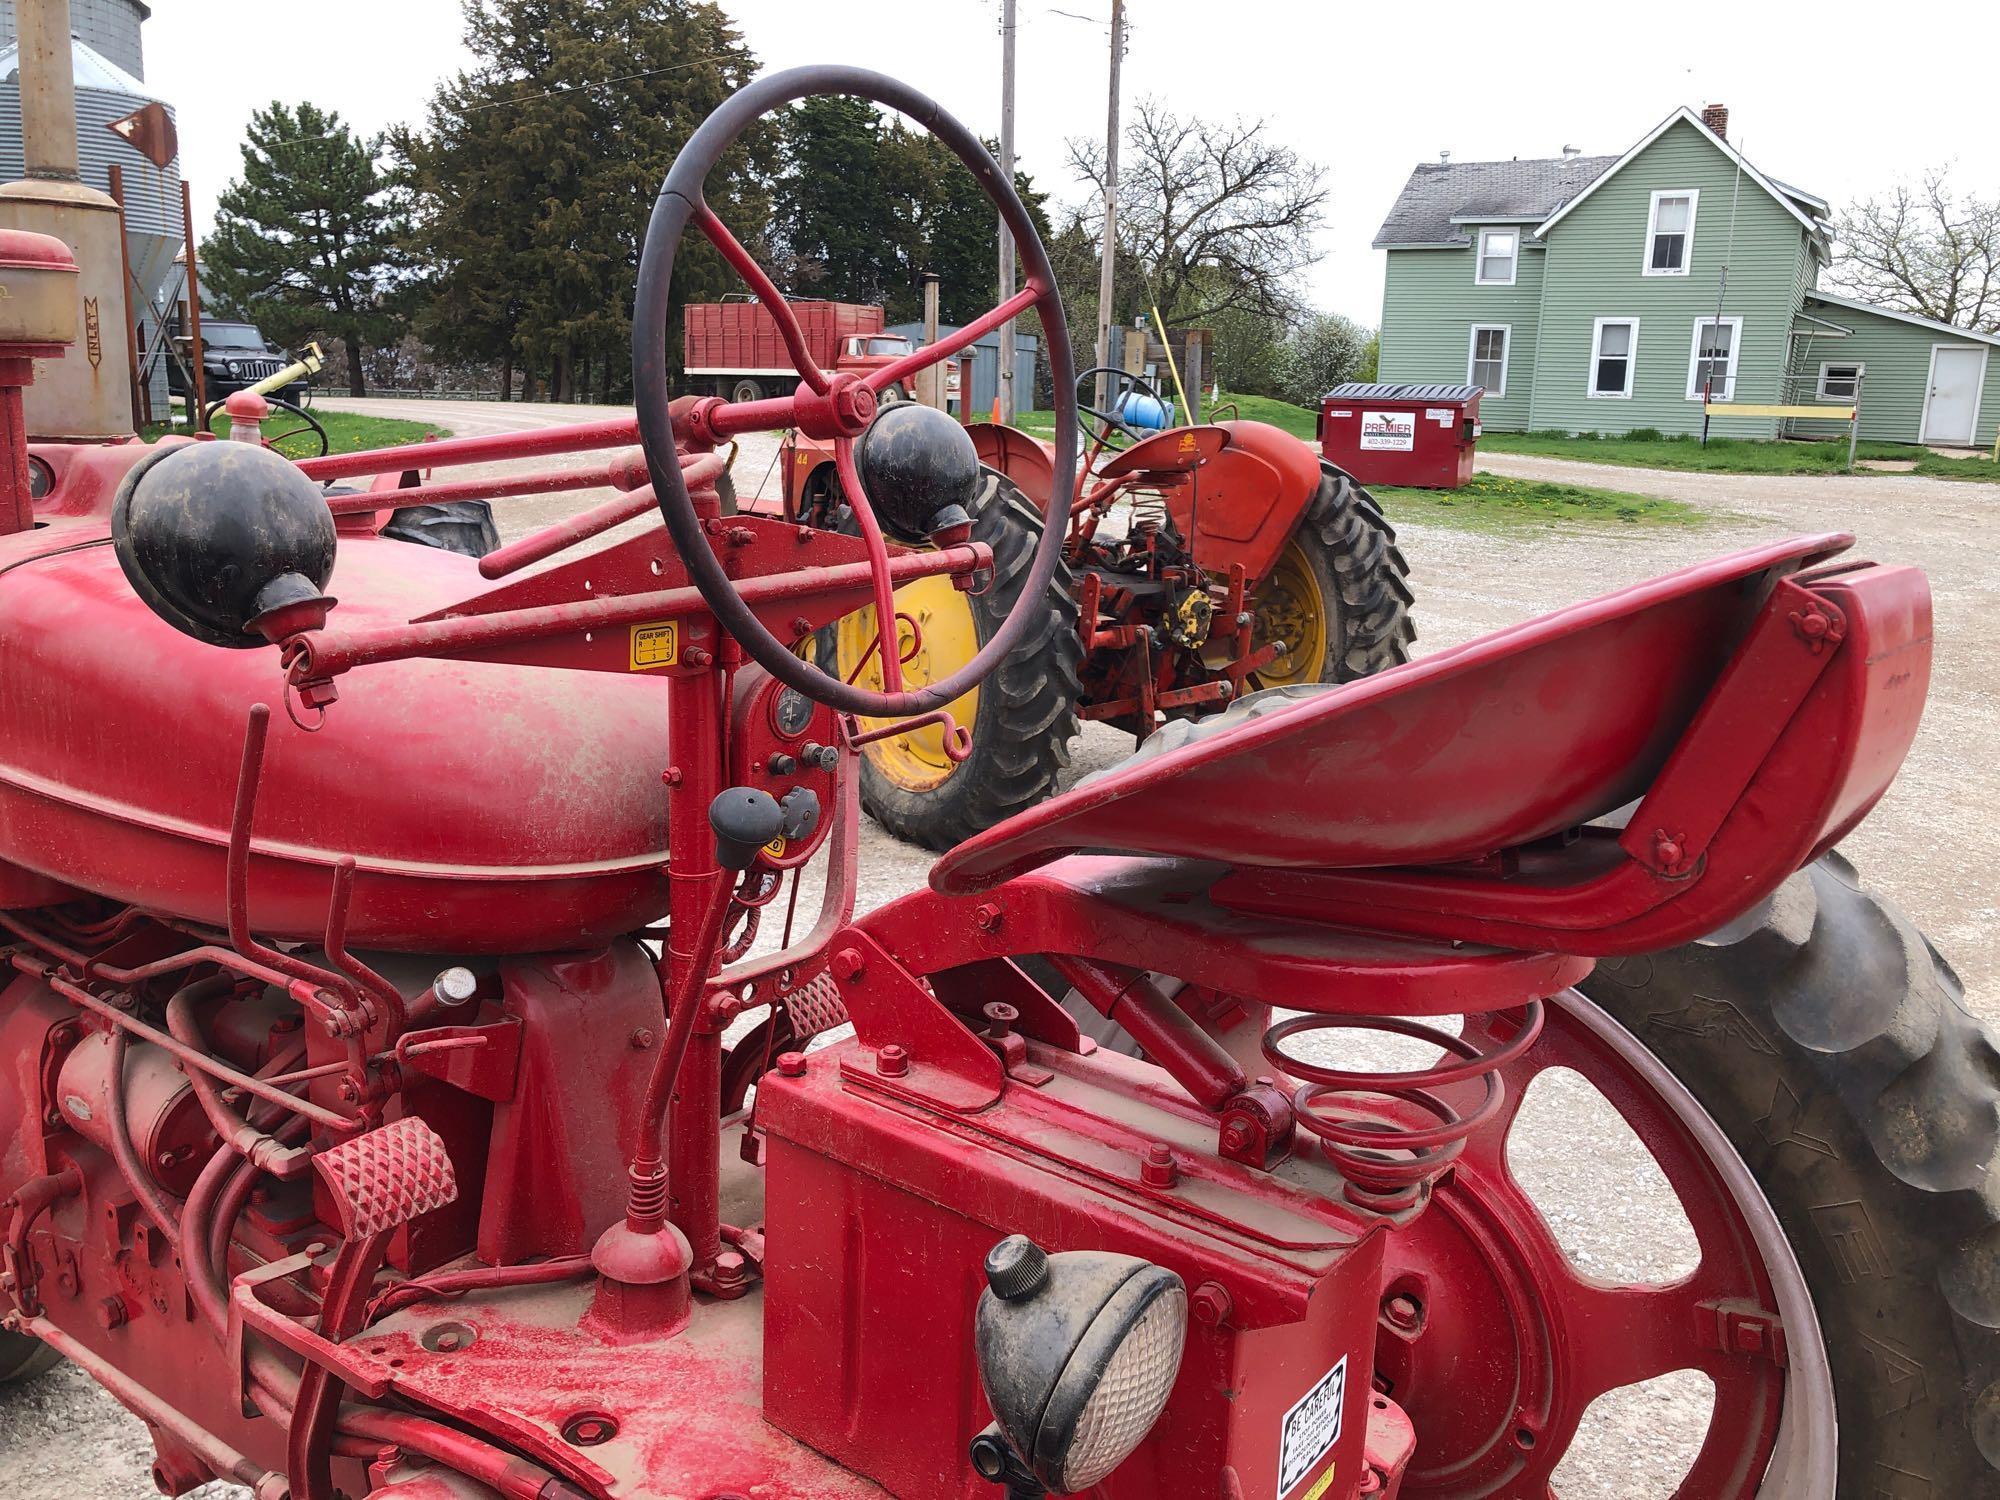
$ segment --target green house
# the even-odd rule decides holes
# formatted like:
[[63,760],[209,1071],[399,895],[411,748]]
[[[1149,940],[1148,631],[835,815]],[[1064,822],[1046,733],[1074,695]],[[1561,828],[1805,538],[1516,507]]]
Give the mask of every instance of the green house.
[[[1641,428],[1677,435],[1701,432],[1705,403],[1769,406],[1859,405],[1861,436],[1875,440],[1986,447],[2000,425],[2000,338],[1857,302],[1818,289],[1829,255],[1827,202],[1761,173],[1727,142],[1727,110],[1712,105],[1700,115],[1679,108],[1622,156],[1424,164],[1415,169],[1373,243],[1388,253],[1378,377],[1385,382],[1473,384],[1484,388],[1481,418],[1491,428],[1619,434]],[[1709,429],[1718,436],[1845,436],[1846,422],[1717,413]]]

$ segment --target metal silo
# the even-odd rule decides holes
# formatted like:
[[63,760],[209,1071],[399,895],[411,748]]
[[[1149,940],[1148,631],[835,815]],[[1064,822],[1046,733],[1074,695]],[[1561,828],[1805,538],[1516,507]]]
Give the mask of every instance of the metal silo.
[[[152,303],[164,303],[175,254],[183,243],[180,166],[177,155],[162,169],[108,127],[159,98],[143,82],[140,25],[150,11],[137,0],[70,0],[79,177],[86,187],[109,192],[111,164],[120,166],[124,181],[127,248],[135,288],[127,288],[126,300],[145,349],[154,349],[158,335]],[[0,183],[25,176],[18,58],[13,0],[0,3]],[[168,411],[165,361],[156,360],[150,373],[151,405],[156,419]],[[109,375],[122,388],[128,379],[123,364]],[[124,360],[124,344],[107,339],[107,355],[114,344]]]

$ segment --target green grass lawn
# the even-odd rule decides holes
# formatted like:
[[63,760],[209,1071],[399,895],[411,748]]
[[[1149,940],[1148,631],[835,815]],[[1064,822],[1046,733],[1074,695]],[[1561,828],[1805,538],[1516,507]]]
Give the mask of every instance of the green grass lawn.
[[[1845,475],[1847,442],[1758,441],[1718,438],[1705,445],[1691,436],[1572,436],[1548,432],[1521,433],[1488,431],[1480,440],[1481,451],[1543,456],[1616,465],[1699,472],[1796,475]],[[1865,441],[1858,449],[1859,458],[1914,461],[1916,473],[1931,477],[2000,482],[2000,465],[1985,457],[1947,458],[1915,446]]]
[[1485,530],[1521,524],[1582,522],[1616,525],[1694,525],[1712,519],[1707,513],[1683,502],[1573,484],[1512,478],[1481,472],[1456,491],[1388,487],[1370,489],[1392,518]]
[[[450,431],[422,423],[319,409],[311,411],[327,432],[330,453],[343,453],[400,445],[421,440],[428,434],[450,436]],[[317,436],[309,432],[281,438],[275,447],[287,457],[298,459],[318,453]],[[296,418],[280,411],[266,425],[266,433],[274,435],[286,434],[301,425]],[[148,441],[156,440],[170,430],[185,433],[185,424],[171,429],[159,423],[148,426],[142,435]],[[218,411],[212,423],[219,436],[227,430],[228,418]]]

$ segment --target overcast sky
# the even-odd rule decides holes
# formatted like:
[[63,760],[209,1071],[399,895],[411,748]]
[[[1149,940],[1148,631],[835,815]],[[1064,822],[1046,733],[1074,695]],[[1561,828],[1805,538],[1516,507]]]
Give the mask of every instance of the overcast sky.
[[[1727,103],[1732,137],[1763,171],[1843,205],[1934,164],[1953,163],[1960,182],[1985,194],[2000,193],[2000,132],[1993,129],[1991,60],[2000,53],[2000,8],[1985,0],[1918,0],[1899,25],[1884,25],[1880,6],[1733,4],[1723,8],[1514,3],[1331,4],[1286,0],[1132,0],[1124,90],[1128,102],[1150,95],[1207,115],[1265,118],[1275,136],[1327,168],[1331,199],[1306,299],[1371,324],[1379,319],[1383,257],[1368,244],[1412,166],[1448,150],[1456,161],[1556,155],[1566,143],[1590,153],[1619,154],[1679,104]],[[418,117],[437,80],[466,65],[458,0],[338,0],[335,4],[266,8],[252,24],[223,23],[216,0],[155,0],[145,35],[148,81],[177,109],[183,157],[204,231],[218,191],[237,171],[250,109],[271,98],[310,99],[369,131]],[[724,0],[767,69],[825,60],[867,64],[923,87],[978,132],[998,134],[999,0],[914,0],[858,6],[829,0]],[[1059,196],[1080,193],[1064,172],[1063,139],[1105,130],[1109,0],[1019,0],[1018,150],[1022,167]]]

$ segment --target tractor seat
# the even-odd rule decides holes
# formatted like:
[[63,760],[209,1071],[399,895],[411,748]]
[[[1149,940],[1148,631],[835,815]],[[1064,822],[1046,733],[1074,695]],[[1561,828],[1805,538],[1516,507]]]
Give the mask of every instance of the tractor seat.
[[[1213,898],[1242,911],[1408,935],[1577,954],[1643,951],[1712,930],[1754,904],[1858,822],[1886,789],[1914,737],[1929,681],[1929,588],[1918,569],[1857,563],[1826,566],[1852,539],[1830,533],[1765,544],[1552,613],[1354,683],[1248,696],[1216,719],[1165,728],[1128,761],[952,849],[932,867],[931,885],[945,895],[980,891],[1064,855],[1085,850],[1188,857],[1230,865]],[[1636,803],[1624,829],[1601,821]]]

